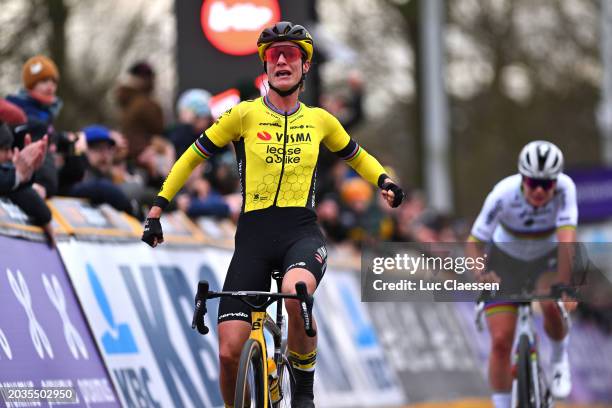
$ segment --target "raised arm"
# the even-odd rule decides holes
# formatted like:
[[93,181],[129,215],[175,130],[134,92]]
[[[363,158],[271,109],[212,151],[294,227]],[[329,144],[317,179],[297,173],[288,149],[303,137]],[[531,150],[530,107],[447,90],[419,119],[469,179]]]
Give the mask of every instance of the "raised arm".
[[381,164],[361,146],[349,136],[337,119],[330,114],[326,112],[328,127],[323,142],[327,148],[342,159],[358,173],[363,178],[381,189],[381,193],[387,202],[391,207],[396,207],[400,205],[404,197],[404,193],[402,189],[389,178]]

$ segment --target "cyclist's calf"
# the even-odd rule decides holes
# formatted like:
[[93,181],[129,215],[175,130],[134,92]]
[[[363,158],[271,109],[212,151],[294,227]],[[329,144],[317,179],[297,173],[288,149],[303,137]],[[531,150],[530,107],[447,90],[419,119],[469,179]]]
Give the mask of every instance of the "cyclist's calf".
[[489,381],[492,389],[498,392],[507,392],[511,387],[512,380],[510,368],[510,357],[512,350],[514,334],[516,323],[516,314],[512,312],[495,312],[491,310],[492,314],[487,317],[487,322],[491,338],[491,351],[489,359]]
[[539,303],[544,317],[544,328],[548,336],[552,339],[557,341],[562,339],[566,336],[568,329],[558,305],[556,301],[543,301]]
[[228,403],[234,401],[234,392],[237,372],[242,348],[245,342],[248,338],[251,330],[250,324],[246,322],[238,320],[231,320],[220,323],[218,327],[219,340],[220,380],[220,384],[223,398]]

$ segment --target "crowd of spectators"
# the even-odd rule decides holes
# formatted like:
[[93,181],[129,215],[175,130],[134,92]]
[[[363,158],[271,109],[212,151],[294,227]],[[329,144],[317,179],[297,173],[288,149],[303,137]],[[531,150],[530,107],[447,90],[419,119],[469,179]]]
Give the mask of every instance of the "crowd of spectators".
[[[39,55],[29,59],[22,68],[22,88],[0,101],[0,195],[9,198],[52,238],[50,223],[51,214],[44,201],[56,195],[84,198],[94,205],[106,204],[141,219],[174,162],[213,121],[210,104],[211,94],[203,89],[189,89],[179,96],[176,106],[176,121],[166,124],[161,106],[155,97],[155,69],[145,61],[135,62],[119,79],[114,94],[118,115],[116,129],[102,124],[92,124],[78,130],[67,131],[56,129],[54,123],[62,108],[62,101],[57,95],[60,73],[57,66],[47,57]],[[380,240],[420,241],[425,242],[458,240],[451,220],[428,209],[421,194],[413,190],[409,201],[399,209],[391,210],[384,205],[375,189],[360,178],[336,156],[322,148],[317,185],[317,213],[330,243],[339,245],[348,244],[357,247]],[[233,149],[231,144],[195,170],[172,205],[193,218],[208,216],[236,221],[241,208],[239,180]],[[346,92],[325,94],[320,103],[339,119],[349,132],[363,120],[363,84],[359,76],[354,73],[348,76]],[[250,91],[258,91],[251,85]]]

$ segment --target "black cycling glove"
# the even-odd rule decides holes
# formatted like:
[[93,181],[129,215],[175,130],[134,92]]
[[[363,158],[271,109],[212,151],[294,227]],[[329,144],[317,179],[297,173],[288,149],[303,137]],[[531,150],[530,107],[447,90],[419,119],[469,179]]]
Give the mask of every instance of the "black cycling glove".
[[158,243],[163,242],[163,233],[161,225],[159,218],[147,218],[144,225],[144,229],[143,234],[141,240],[145,242],[153,248],[155,239],[156,237]]
[[391,191],[395,194],[394,195],[393,203],[390,205],[394,208],[398,207],[402,202],[403,200],[405,195],[403,191],[399,186],[392,182],[385,182],[381,187],[382,190]]

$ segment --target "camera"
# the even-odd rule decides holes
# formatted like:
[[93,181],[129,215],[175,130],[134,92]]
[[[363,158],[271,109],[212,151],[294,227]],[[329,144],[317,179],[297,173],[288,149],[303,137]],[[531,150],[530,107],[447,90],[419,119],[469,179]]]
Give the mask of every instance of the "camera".
[[75,149],[75,143],[78,139],[74,135],[64,131],[54,132],[51,136],[51,140],[55,143],[57,153],[68,155],[74,155]]
[[42,139],[48,131],[48,126],[42,123],[29,122],[22,125],[15,126],[12,130],[13,130],[14,140],[13,146],[18,148],[21,150],[24,146],[24,138],[28,133],[31,137],[32,142]]
[[51,131],[48,126],[42,123],[30,122],[25,124],[17,126],[13,128],[14,141],[13,146],[22,149],[24,146],[24,139],[26,134],[30,134],[32,142],[34,142],[43,138],[45,134],[49,134],[49,143],[55,145],[57,153],[65,155],[74,155],[74,146],[77,140],[71,133],[63,131]]

